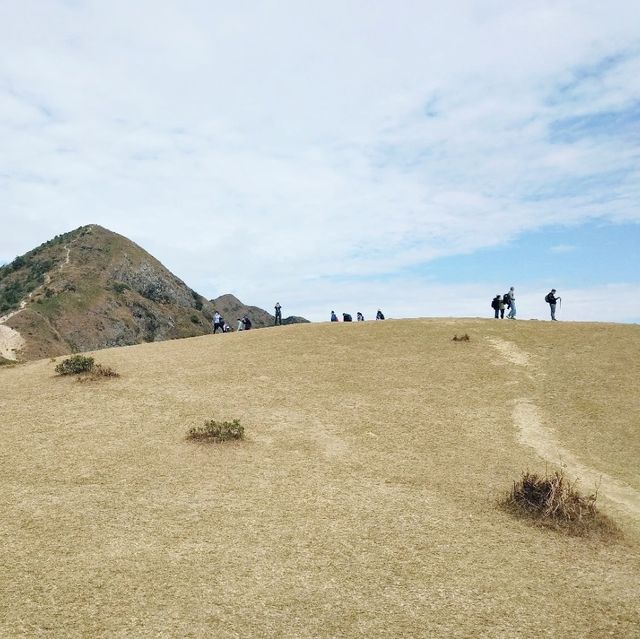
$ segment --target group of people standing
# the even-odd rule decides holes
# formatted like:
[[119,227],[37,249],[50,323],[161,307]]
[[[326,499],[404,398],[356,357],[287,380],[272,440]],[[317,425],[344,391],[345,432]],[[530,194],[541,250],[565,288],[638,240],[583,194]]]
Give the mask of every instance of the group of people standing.
[[516,319],[516,314],[517,312],[515,298],[515,291],[513,285],[505,295],[496,295],[491,302],[491,307],[495,310],[495,319],[504,319],[505,311],[508,310],[507,319]]
[[[347,313],[343,313],[343,322],[353,322],[351,314]],[[378,309],[375,320],[383,320],[385,319],[384,315],[380,309]],[[337,322],[339,321],[338,317],[332,309],[330,319],[331,322]],[[365,321],[363,313],[357,312],[356,318],[358,322]]]
[[[506,317],[509,319],[516,319],[516,307],[514,286],[513,285],[505,295],[496,295],[491,302],[491,306],[494,310],[494,315],[495,319],[504,319],[505,315],[505,310],[510,310]],[[543,299],[550,305],[551,321],[557,321],[556,314],[557,303],[561,301],[561,297],[556,295],[556,289],[552,289]]]

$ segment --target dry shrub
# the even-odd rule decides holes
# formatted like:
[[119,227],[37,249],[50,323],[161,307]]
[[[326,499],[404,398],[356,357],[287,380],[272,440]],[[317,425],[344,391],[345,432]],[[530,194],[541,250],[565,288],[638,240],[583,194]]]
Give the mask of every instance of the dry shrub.
[[577,489],[577,480],[571,482],[561,469],[550,475],[547,473],[543,476],[528,472],[523,472],[521,479],[513,484],[512,490],[501,500],[500,505],[517,516],[525,517],[542,526],[560,530],[572,535],[585,536],[594,534],[606,537],[618,537],[620,533],[616,525],[605,515],[599,512],[596,505],[597,491],[587,496],[582,495]]
[[109,367],[104,366],[100,364],[95,364],[91,369],[91,370],[82,374],[77,377],[77,381],[82,382],[89,381],[93,381],[103,378],[121,377],[118,372]]
[[193,440],[219,442],[235,439],[242,439],[244,436],[244,428],[240,423],[238,419],[220,422],[213,420],[209,420],[205,421],[203,426],[191,428],[188,432],[188,438]]
[[460,342],[463,341],[470,341],[470,337],[466,332],[465,334],[461,336],[455,335],[452,339],[452,341]]

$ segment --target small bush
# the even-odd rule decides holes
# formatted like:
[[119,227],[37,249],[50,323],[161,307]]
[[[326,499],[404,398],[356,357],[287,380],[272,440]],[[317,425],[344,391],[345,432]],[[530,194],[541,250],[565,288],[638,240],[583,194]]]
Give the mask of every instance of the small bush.
[[124,293],[124,291],[129,290],[130,290],[130,286],[127,284],[123,282],[117,282],[117,281],[112,284],[111,288],[115,293],[120,294]]
[[470,341],[470,338],[468,334],[466,332],[465,334],[459,337],[456,333],[452,339],[452,341],[460,342],[461,341]]
[[94,358],[81,355],[74,355],[62,361],[62,362],[55,367],[55,372],[61,375],[68,375],[84,373],[92,370],[94,366]]
[[188,439],[222,442],[234,439],[242,439],[244,436],[244,427],[240,424],[239,420],[235,419],[236,420],[219,422],[214,420],[209,420],[205,421],[203,426],[191,428],[188,433]]
[[74,355],[62,361],[62,362],[55,367],[55,371],[60,375],[78,375],[78,381],[89,381],[107,377],[119,377],[119,374],[111,368],[95,363],[94,358],[81,355]]
[[577,480],[570,483],[562,469],[550,475],[541,476],[534,473],[524,472],[520,480],[514,483],[511,491],[501,500],[500,505],[514,514],[529,518],[537,524],[566,532],[573,535],[584,536],[594,533],[607,536],[618,536],[619,532],[614,523],[596,508],[597,492],[584,497],[577,489]]

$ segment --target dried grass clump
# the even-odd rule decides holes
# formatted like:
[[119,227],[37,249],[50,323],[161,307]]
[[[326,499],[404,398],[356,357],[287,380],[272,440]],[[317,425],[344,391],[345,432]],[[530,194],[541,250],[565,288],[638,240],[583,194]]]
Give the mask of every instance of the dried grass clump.
[[543,476],[528,472],[524,472],[521,479],[513,484],[513,488],[500,503],[502,507],[519,516],[527,517],[537,524],[579,536],[594,534],[602,536],[619,536],[619,531],[615,524],[596,508],[597,491],[587,496],[582,495],[577,489],[577,480],[571,483],[562,469]]
[[242,439],[244,436],[244,428],[240,423],[238,419],[233,419],[235,420],[219,422],[215,420],[209,420],[205,421],[203,426],[191,428],[188,432],[188,439],[203,441],[222,442],[234,439]]
[[463,341],[470,341],[470,337],[466,332],[465,334],[461,336],[455,335],[452,339],[452,341],[460,342]]
[[90,381],[94,381],[103,378],[107,378],[120,377],[119,373],[109,367],[103,366],[100,364],[95,364],[90,371],[82,374],[77,377],[77,381],[82,382]]

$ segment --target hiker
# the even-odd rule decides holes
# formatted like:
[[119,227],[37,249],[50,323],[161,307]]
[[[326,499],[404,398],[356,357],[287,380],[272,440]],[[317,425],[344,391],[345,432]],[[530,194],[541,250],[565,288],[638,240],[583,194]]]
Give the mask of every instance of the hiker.
[[232,331],[232,329],[230,325],[225,321],[223,327],[223,333],[233,332]]
[[275,309],[275,321],[274,325],[282,325],[282,319],[281,306],[279,302],[276,302]]
[[502,303],[502,297],[498,294],[493,298],[491,302],[491,306],[495,312],[495,316],[494,314],[495,319],[499,319],[501,305],[502,307],[502,314],[504,317],[504,306]]
[[357,312],[357,320],[358,322],[365,321],[364,315],[360,312]]
[[515,293],[513,285],[505,295],[505,301],[507,301],[507,305],[510,310],[507,316],[508,319],[516,319],[516,312]]
[[252,328],[252,324],[248,316],[244,316],[242,321],[243,323],[244,331],[249,330]]
[[237,330],[238,332],[243,330],[244,328],[244,318],[238,318],[238,323]]
[[553,289],[544,297],[545,301],[550,305],[551,321],[557,321],[555,316],[556,310],[556,304],[559,300],[561,303],[561,297],[555,295],[557,289]]
[[337,316],[333,310],[331,312],[331,316],[330,321],[333,322],[337,322],[339,321]]
[[384,320],[385,318],[385,317],[381,310],[379,308],[376,315],[376,320]]
[[343,322],[352,322],[352,317],[351,315],[347,313],[343,313]]
[[215,334],[219,328],[223,333],[224,331],[224,321],[222,317],[219,312],[215,311],[214,313],[213,322],[213,326],[214,328],[213,333]]

